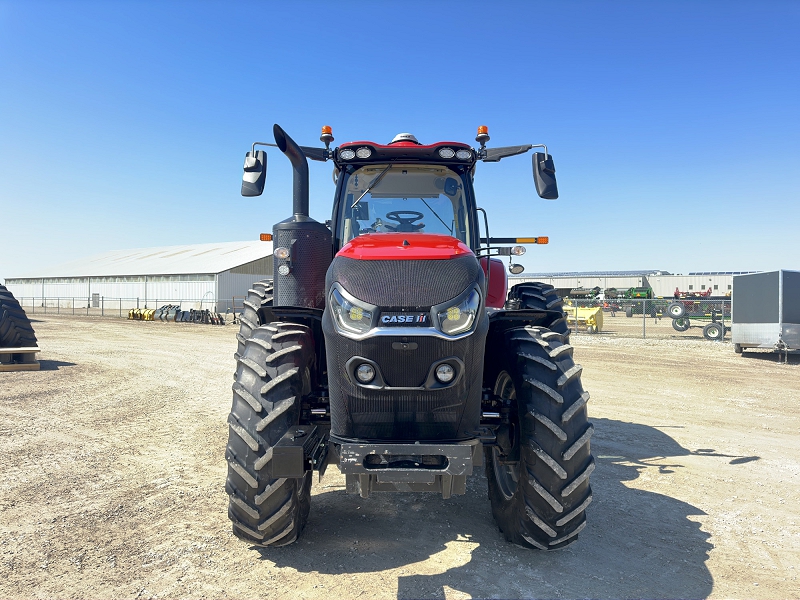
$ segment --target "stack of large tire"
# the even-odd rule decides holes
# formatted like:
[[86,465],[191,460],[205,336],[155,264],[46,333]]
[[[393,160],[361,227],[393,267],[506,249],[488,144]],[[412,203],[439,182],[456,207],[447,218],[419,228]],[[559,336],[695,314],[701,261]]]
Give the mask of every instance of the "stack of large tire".
[[37,341],[33,328],[25,312],[13,295],[5,286],[0,285],[0,347],[7,348],[36,347]]

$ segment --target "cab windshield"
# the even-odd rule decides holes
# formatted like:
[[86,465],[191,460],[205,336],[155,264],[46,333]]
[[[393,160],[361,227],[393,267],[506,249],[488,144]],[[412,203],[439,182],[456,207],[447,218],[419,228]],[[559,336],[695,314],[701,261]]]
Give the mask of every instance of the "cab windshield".
[[360,235],[371,233],[394,232],[447,234],[469,245],[469,221],[467,215],[463,182],[459,174],[445,166],[415,164],[411,165],[384,163],[364,166],[347,175],[344,184],[344,200],[340,216],[339,229],[343,244]]

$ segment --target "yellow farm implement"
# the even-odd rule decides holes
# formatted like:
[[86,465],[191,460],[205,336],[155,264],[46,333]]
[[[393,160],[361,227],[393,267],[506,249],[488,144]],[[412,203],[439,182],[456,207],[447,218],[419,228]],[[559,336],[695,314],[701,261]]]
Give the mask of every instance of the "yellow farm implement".
[[150,321],[154,320],[155,309],[131,309],[128,314],[128,320],[139,320]]
[[572,305],[568,303],[564,308],[568,324],[578,330],[584,329],[589,333],[597,333],[602,331],[603,323],[603,311],[602,307],[580,307]]

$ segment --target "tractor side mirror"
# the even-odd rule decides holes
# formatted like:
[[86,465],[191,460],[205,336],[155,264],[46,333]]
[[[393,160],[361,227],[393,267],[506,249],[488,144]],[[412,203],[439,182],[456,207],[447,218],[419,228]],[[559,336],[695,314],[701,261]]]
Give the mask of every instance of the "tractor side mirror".
[[444,193],[450,197],[454,197],[457,195],[459,187],[458,182],[455,178],[448,177],[445,181],[444,188]]
[[554,163],[551,155],[547,155],[538,152],[533,154],[532,158],[533,164],[533,174],[537,192],[540,197],[544,199],[558,199],[558,193]]
[[262,195],[265,185],[267,166],[267,159],[265,151],[258,150],[254,152],[247,152],[244,163],[244,171],[242,181],[241,196],[257,196]]

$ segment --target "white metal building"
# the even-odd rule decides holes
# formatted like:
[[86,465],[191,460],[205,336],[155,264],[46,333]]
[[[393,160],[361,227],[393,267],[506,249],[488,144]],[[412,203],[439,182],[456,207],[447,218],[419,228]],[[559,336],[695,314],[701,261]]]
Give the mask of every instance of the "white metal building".
[[113,251],[63,264],[24,276],[6,278],[5,284],[17,299],[61,299],[78,298],[91,301],[94,306],[102,299],[123,299],[125,308],[161,305],[181,301],[184,308],[213,308],[222,313],[230,306],[235,296],[239,305],[254,281],[272,277],[272,242],[246,241],[160,247]]

